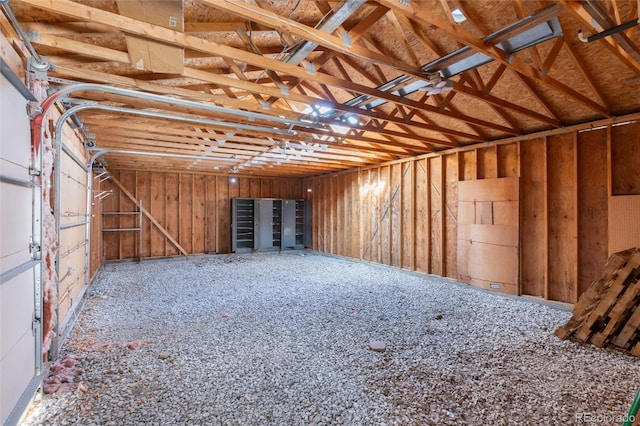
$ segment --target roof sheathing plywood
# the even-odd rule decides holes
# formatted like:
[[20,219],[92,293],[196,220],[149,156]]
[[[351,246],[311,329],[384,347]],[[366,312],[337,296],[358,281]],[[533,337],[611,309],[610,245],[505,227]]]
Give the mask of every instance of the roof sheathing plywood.
[[[409,155],[537,131],[640,110],[640,99],[631,95],[640,91],[639,73],[612,53],[603,40],[587,44],[577,41],[577,29],[584,25],[563,1],[558,12],[566,46],[559,47],[557,38],[513,55],[514,61],[498,60],[452,78],[455,91],[437,95],[419,91],[401,98],[392,89],[376,87],[408,71],[388,65],[400,62],[417,67],[537,12],[542,6],[537,2],[499,1],[465,2],[442,0],[411,1],[406,7],[390,1],[367,1],[354,12],[341,18],[341,24],[302,59],[299,67],[281,65],[288,55],[304,43],[305,33],[298,24],[311,28],[320,26],[343,6],[342,2],[259,1],[244,3],[234,0],[227,3],[256,8],[265,16],[275,17],[276,26],[297,26],[277,30],[263,22],[255,22],[234,13],[225,5],[212,5],[200,0],[185,0],[185,71],[183,75],[155,73],[135,69],[129,64],[124,35],[128,27],[114,28],[111,21],[97,22],[80,5],[116,13],[115,1],[84,0],[64,15],[52,12],[54,4],[63,6],[67,1],[9,0],[12,8],[24,26],[34,33],[35,48],[59,66],[49,75],[73,80],[112,84],[197,100],[208,99],[231,108],[261,112],[268,116],[299,119],[313,107],[327,107],[346,122],[323,129],[294,127],[297,134],[290,137],[264,132],[233,132],[238,141],[226,148],[241,156],[253,145],[241,139],[257,138],[260,146],[283,146],[287,140],[314,144],[314,149],[297,154],[304,158],[291,173],[299,175],[319,173],[310,160],[322,160],[318,145],[337,150],[334,165],[352,166],[350,155],[339,150],[340,145],[369,152],[369,164]],[[601,4],[613,20],[618,14],[622,21],[638,16],[632,0],[606,1]],[[203,118],[285,129],[286,125],[193,110],[184,112]],[[281,165],[264,155],[253,164],[244,164],[242,173],[274,173]],[[384,103],[367,112],[347,103],[361,93],[367,93],[371,100],[382,99]],[[215,49],[203,50],[189,43],[200,40],[235,49],[221,57]],[[119,99],[126,104],[151,111],[178,112],[176,108]],[[449,12],[458,6],[469,19],[455,26]],[[134,23],[153,37],[162,33],[142,22]],[[636,47],[640,41],[640,30],[628,35]],[[75,97],[90,100],[100,98],[94,93]],[[371,61],[356,52],[371,51]],[[430,23],[419,19],[428,10]],[[183,152],[190,152],[190,145],[185,142]],[[352,35],[352,48],[344,48]],[[492,49],[471,43],[475,49]],[[172,167],[183,163],[166,161]],[[37,43],[38,32],[44,37]]]

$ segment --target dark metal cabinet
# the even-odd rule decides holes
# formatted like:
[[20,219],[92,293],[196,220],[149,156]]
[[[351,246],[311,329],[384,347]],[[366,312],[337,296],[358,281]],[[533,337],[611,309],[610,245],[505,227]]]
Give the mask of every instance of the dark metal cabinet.
[[232,203],[232,218],[231,223],[232,251],[237,252],[268,251],[288,249],[299,249],[310,246],[310,225],[311,211],[309,201],[299,200],[233,198]]

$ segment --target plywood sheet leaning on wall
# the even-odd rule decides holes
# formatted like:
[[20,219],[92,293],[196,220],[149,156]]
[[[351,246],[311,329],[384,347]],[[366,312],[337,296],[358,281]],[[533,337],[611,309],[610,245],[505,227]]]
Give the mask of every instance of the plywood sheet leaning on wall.
[[510,178],[488,179],[458,182],[458,223],[457,256],[458,280],[483,288],[518,295],[518,270],[519,258],[518,254],[519,242],[519,180],[515,177]]
[[640,249],[636,248],[612,254],[600,279],[594,282],[580,298],[574,307],[572,317],[567,323],[556,330],[555,335],[563,340],[571,338],[580,342],[589,342],[601,347],[607,345],[622,349],[630,350],[635,356],[640,356],[640,288]]

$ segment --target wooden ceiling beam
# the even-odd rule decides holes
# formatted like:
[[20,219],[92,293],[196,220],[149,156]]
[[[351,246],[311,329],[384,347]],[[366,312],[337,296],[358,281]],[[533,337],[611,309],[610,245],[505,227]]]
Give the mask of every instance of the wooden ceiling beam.
[[[181,144],[170,143],[142,137],[135,137],[133,138],[107,134],[98,139],[99,149],[143,150],[146,152],[152,152],[167,153],[185,155],[193,155],[197,157],[202,157],[202,160],[209,159],[219,159],[222,161],[227,161],[231,159],[237,159],[236,165],[249,161],[263,155],[269,158],[277,159],[281,155],[283,160],[285,159],[285,154],[273,154],[269,150],[261,151],[246,149],[235,149],[219,148],[212,151],[189,149]],[[346,155],[335,155],[319,152],[312,155],[307,153],[303,154],[296,150],[296,154],[286,154],[286,155],[301,155],[300,160],[313,162],[317,164],[340,164],[349,167],[361,166],[365,161],[358,157],[353,157]]]
[[[258,66],[268,68],[301,78],[305,78],[336,87],[354,91],[358,93],[438,114],[503,131],[512,135],[512,130],[489,122],[451,113],[413,101],[405,97],[397,96],[372,88],[336,78],[327,74],[318,73],[311,75],[299,67],[262,57],[262,56],[221,45],[202,39],[131,19],[65,0],[16,0],[32,6],[59,13],[79,19],[91,19],[114,27],[133,34],[144,35],[157,40],[175,44],[212,54],[240,60]],[[220,85],[225,83],[237,87],[244,85],[250,86],[254,83],[239,80],[191,69],[185,69],[183,75]],[[331,106],[336,109],[366,115],[371,112],[364,111],[338,104]],[[256,84],[257,88],[251,88],[259,93],[264,93],[268,88]],[[274,96],[290,98],[296,94],[284,95],[277,89],[278,94]],[[305,101],[310,104],[322,102],[322,100]]]
[[[173,126],[165,121],[157,121],[129,119],[130,120],[120,118],[116,120],[98,117],[84,114],[83,121],[92,131],[94,126],[105,128],[110,128],[114,127],[128,129],[135,131],[140,130],[150,133],[165,133],[173,135],[185,135],[195,137],[203,137],[202,134],[193,130],[188,130],[181,126]],[[353,144],[357,144],[362,154],[351,154],[371,158],[373,153],[376,157],[388,155],[397,155],[399,152],[392,147],[384,145],[385,141],[364,136],[353,136],[348,139]],[[335,135],[324,133],[325,139],[313,139],[312,134],[305,136],[304,134],[287,136],[286,139],[291,141],[306,142],[311,141],[315,143],[326,144],[330,147],[338,147],[337,143],[327,139],[332,137],[337,140]],[[263,143],[258,139],[254,138],[249,139],[239,135],[235,135],[231,138],[225,137],[226,139],[259,144],[264,143],[270,146],[274,143],[265,138]],[[349,147],[343,147],[339,149],[353,150]],[[209,129],[214,129],[210,126],[205,127]],[[210,137],[215,138],[213,134]]]
[[[477,51],[485,54],[500,63],[504,64],[509,68],[541,83],[586,106],[592,110],[606,117],[610,117],[611,113],[606,108],[570,87],[547,75],[543,75],[541,71],[523,61],[514,55],[510,55],[493,45],[488,45],[481,39],[475,37],[464,29],[454,25],[425,9],[416,9],[411,1],[405,4],[391,0],[379,0],[380,3],[399,13],[419,22],[424,25],[434,25],[451,38],[464,44]],[[545,14],[545,18],[550,18],[561,13],[561,9],[557,8],[554,12]],[[498,43],[499,39],[492,39],[492,43]],[[507,39],[508,34],[501,38]]]
[[543,74],[547,74],[553,65],[561,50],[564,44],[564,36],[556,39],[552,48],[544,62],[543,67]]
[[217,0],[199,0],[203,3],[215,8],[273,28],[277,30],[293,34],[303,39],[341,53],[374,62],[418,76],[424,75],[420,69],[395,59],[361,47],[355,44],[350,46],[344,45],[341,39],[325,32],[278,15],[267,10],[247,3],[239,3],[232,0],[221,1]]

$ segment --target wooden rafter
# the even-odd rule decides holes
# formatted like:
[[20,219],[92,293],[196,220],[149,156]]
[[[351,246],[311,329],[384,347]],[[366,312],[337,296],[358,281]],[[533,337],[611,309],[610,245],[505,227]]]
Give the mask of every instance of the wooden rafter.
[[[604,116],[609,117],[611,113],[606,108],[570,87],[551,77],[542,75],[541,71],[512,55],[507,56],[504,51],[493,45],[488,45],[465,30],[456,26],[434,14],[429,13],[424,9],[417,9],[412,3],[404,4],[389,0],[379,0],[380,3],[425,25],[434,25],[450,37],[477,51],[481,52],[512,69],[541,83],[548,86],[577,101]],[[492,42],[498,43],[501,39],[495,38]],[[559,9],[555,14],[560,14]],[[551,13],[546,15],[551,17]]]

